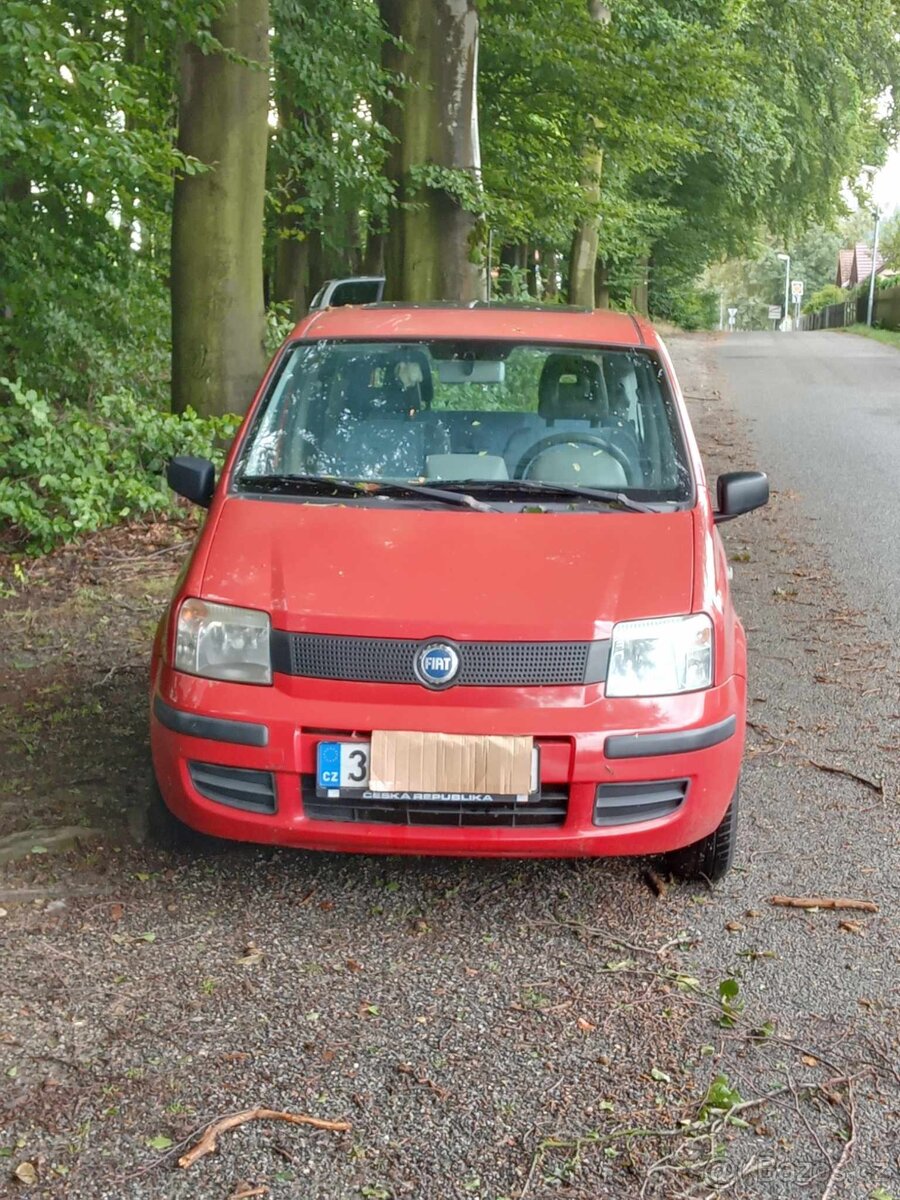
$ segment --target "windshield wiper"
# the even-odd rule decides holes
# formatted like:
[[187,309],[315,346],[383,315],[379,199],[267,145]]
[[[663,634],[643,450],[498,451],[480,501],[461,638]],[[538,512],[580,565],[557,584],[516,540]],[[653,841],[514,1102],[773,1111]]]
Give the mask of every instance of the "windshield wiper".
[[279,493],[320,494],[351,497],[383,496],[419,496],[425,499],[459,507],[465,507],[480,511],[495,511],[491,506],[464,492],[451,491],[422,484],[397,481],[358,480],[310,474],[274,474],[270,475],[244,475],[238,481],[241,487],[256,491]]
[[364,490],[366,494],[379,494],[393,496],[414,495],[448,504],[468,507],[478,511],[490,512],[496,510],[490,505],[476,499],[466,491],[453,491],[442,488],[437,488],[427,484],[417,484],[405,482],[374,482],[365,484]]
[[271,493],[325,494],[355,496],[364,494],[363,489],[356,482],[340,478],[305,474],[268,474],[264,475],[242,475],[237,482],[242,489]]
[[632,499],[622,492],[597,488],[555,483],[537,480],[514,479],[510,480],[464,480],[464,486],[471,491],[477,490],[500,495],[510,495],[514,493],[534,493],[550,497],[555,495],[602,502],[606,504],[637,512],[654,512],[659,511],[652,506]]

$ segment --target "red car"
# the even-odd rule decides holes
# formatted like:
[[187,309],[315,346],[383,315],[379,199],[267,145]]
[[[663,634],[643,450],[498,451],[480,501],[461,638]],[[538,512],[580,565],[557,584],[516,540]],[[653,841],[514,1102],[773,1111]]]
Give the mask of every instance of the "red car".
[[651,326],[626,314],[553,308],[373,305],[325,310],[300,322],[267,371],[217,482],[208,460],[176,457],[169,465],[170,486],[210,512],[155,639],[151,682],[151,740],[156,779],[169,812],[195,830],[231,839],[329,850],[478,856],[666,855],[665,866],[681,876],[719,877],[730,865],[735,841],[746,700],[746,640],[729,595],[729,570],[716,524],[766,503],[769,483],[756,471],[721,476],[713,503],[669,356]]

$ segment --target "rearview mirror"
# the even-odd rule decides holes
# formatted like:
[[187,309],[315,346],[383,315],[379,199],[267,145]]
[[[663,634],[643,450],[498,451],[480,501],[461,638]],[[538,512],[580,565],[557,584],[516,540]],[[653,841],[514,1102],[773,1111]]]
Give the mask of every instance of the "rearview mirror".
[[482,359],[469,358],[439,360],[436,365],[439,378],[442,384],[503,384],[505,377],[505,362]]
[[730,472],[720,476],[717,481],[717,502],[718,510],[714,515],[715,524],[724,522],[765,505],[769,498],[769,484],[767,476],[761,472],[753,471]]
[[166,475],[169,486],[179,495],[203,507],[209,507],[215,487],[215,467],[209,459],[192,456],[175,456],[168,462]]

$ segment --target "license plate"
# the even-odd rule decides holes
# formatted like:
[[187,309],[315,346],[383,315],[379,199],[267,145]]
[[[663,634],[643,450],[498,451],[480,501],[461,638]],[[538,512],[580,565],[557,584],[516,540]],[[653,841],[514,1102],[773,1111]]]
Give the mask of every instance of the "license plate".
[[370,742],[318,742],[317,750],[316,793],[318,797],[340,799],[407,800],[424,800],[453,803],[467,802],[474,803],[514,801],[525,803],[537,796],[540,790],[539,751],[535,746],[532,752],[530,793],[504,795],[493,793],[417,792],[402,792],[370,791],[368,787],[369,778]]

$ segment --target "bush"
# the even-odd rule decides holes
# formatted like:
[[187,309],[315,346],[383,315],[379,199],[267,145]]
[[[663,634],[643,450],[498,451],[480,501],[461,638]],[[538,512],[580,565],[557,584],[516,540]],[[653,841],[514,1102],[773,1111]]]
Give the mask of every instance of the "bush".
[[808,297],[803,306],[803,313],[815,313],[833,304],[846,302],[850,293],[834,284],[826,284]]
[[76,535],[140,515],[173,511],[175,501],[164,480],[166,462],[176,452],[209,456],[220,465],[225,447],[240,422],[237,416],[201,418],[190,409],[182,415],[167,414],[126,391],[99,397],[88,406],[56,402],[19,382],[0,379],[0,528],[10,530],[15,541],[31,552],[46,551]]
[[650,302],[651,313],[654,318],[663,318],[688,331],[714,328],[718,322],[718,297],[716,292],[690,284],[683,284],[667,287],[657,287],[651,295]]

